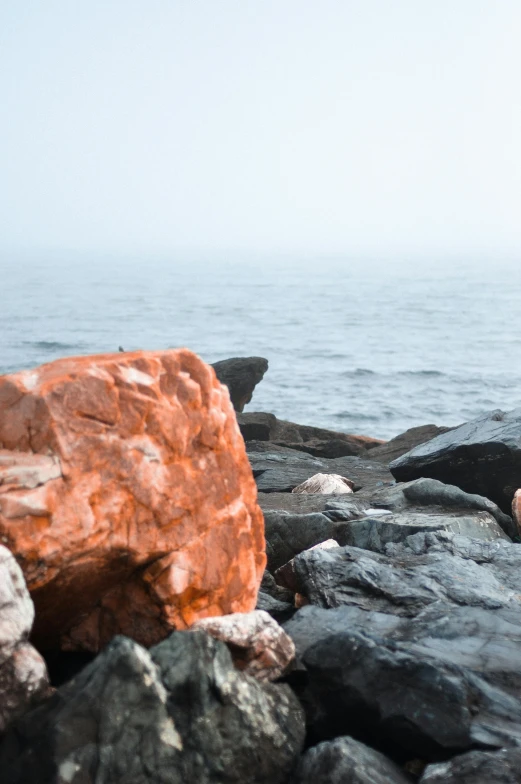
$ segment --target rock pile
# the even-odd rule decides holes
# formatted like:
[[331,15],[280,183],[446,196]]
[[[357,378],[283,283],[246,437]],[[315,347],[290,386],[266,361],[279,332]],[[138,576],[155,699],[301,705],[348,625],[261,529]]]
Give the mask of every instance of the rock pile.
[[[72,359],[0,381],[0,530],[12,552],[0,547],[0,777],[1,784],[158,784],[196,782],[203,784],[408,784],[518,782],[521,759],[521,550],[518,525],[521,518],[521,415],[496,412],[455,429],[416,428],[386,444],[286,423],[264,414],[238,414],[243,434],[256,434],[244,447],[226,389],[219,385],[212,370],[187,351]],[[49,689],[44,662],[29,642],[33,608],[19,566],[35,601],[36,619],[32,639],[37,646],[102,651],[57,690]],[[238,389],[241,385],[239,360],[231,361]],[[265,541],[255,485],[265,521]]]

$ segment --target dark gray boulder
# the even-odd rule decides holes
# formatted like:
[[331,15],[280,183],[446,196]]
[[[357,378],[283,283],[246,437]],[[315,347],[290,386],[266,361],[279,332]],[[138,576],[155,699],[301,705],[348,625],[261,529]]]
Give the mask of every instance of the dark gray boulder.
[[410,784],[410,780],[400,769],[397,765],[380,753],[349,736],[343,736],[330,741],[323,742],[307,750],[301,759],[295,774],[291,780],[291,784],[343,784]]
[[282,624],[290,619],[296,611],[294,604],[282,601],[260,590],[257,597],[256,610],[262,610],[269,613],[270,616],[280,624]]
[[241,433],[245,442],[271,442],[271,435],[274,431],[278,421],[274,414],[263,412],[249,412],[245,413],[238,413],[237,420]]
[[206,784],[284,783],[287,779],[301,750],[304,730],[301,708],[288,686],[261,683],[235,670],[227,646],[201,632],[180,632],[148,651],[126,638],[115,638],[96,660],[56,693],[48,703],[25,716],[8,734],[0,747],[1,784],[92,784],[100,782],[115,784],[183,784],[187,782]]
[[260,412],[249,412],[238,415],[237,420],[245,442],[258,441],[269,442],[306,452],[319,457],[332,458],[346,456],[364,455],[369,451],[384,444],[381,440],[366,436],[354,435],[312,426],[302,425],[279,419],[270,413]]
[[309,606],[302,608],[284,627],[297,646],[298,664],[294,685],[306,709],[309,738],[313,742],[348,733],[397,758],[406,759],[412,756],[429,761],[443,759],[466,750],[511,748],[521,746],[521,654],[518,641],[521,610],[519,602],[493,610],[480,606],[456,606],[438,602],[414,618],[401,618],[394,614],[367,611],[351,606],[330,610]]
[[520,483],[521,471],[521,408],[507,413],[497,410],[483,415],[417,447],[390,463],[391,472],[398,481],[408,481],[422,477],[429,477],[456,485],[469,493],[477,493],[492,500],[506,513],[510,512],[513,496]]
[[521,748],[510,748],[497,751],[473,751],[455,757],[448,761],[429,765],[420,780],[419,784],[518,784],[521,780]]
[[281,511],[268,511],[264,513],[267,562],[267,566],[270,571],[274,571],[292,559],[295,555],[328,539],[333,537],[336,526],[329,518],[321,513],[296,515]]
[[268,361],[260,357],[239,357],[224,360],[217,362],[212,365],[219,381],[228,387],[232,404],[236,412],[242,412],[245,405],[251,401],[254,389],[261,380],[268,368]]
[[411,428],[384,444],[375,446],[370,452],[369,459],[374,459],[387,464],[419,445],[429,441],[438,436],[453,429],[434,425],[424,425]]
[[344,457],[332,459],[318,458],[296,450],[280,448],[269,452],[248,452],[248,456],[257,485],[259,491],[266,493],[277,492],[290,492],[298,485],[317,473],[338,474],[352,480],[355,484],[355,490],[370,486],[375,489],[394,482],[393,478],[386,467],[377,462],[358,457]]
[[[376,490],[365,490],[358,494],[356,498],[367,500],[372,508],[383,508],[395,511],[408,509],[420,511],[424,507],[430,507],[434,509],[453,510],[477,510],[487,512],[492,515],[505,532],[511,536],[516,532],[511,517],[503,513],[496,504],[489,499],[481,495],[468,493],[455,485],[447,484],[431,478],[420,478],[409,482],[399,483],[392,486]],[[344,499],[335,499],[340,502]]]
[[[437,531],[433,533],[421,533],[408,539],[441,543],[446,536],[449,543],[462,542],[445,549],[442,544],[419,552],[401,545],[387,544],[385,555],[350,546],[324,550],[320,549],[305,551],[293,559],[291,578],[285,582],[288,587],[306,597],[310,603],[326,608],[350,605],[368,610],[413,617],[431,605],[439,602],[463,606],[479,606],[491,609],[520,603],[519,576],[521,572],[521,548],[505,541],[482,542]],[[479,550],[487,555],[473,559],[460,553],[466,548],[468,552]],[[282,582],[278,572],[277,579]]]
[[486,512],[461,512],[440,510],[439,512],[407,512],[365,517],[359,520],[355,520],[341,527],[337,526],[334,537],[340,545],[348,545],[377,552],[384,552],[386,547],[390,543],[403,542],[408,536],[423,532],[446,531],[480,540],[491,541],[499,539],[510,541],[493,517]]

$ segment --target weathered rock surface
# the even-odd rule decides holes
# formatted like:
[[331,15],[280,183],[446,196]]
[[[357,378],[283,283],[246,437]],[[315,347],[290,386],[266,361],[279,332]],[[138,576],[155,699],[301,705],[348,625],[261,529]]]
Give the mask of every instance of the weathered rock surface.
[[200,629],[215,638],[227,644],[229,648],[236,667],[261,681],[273,681],[281,677],[291,664],[295,657],[295,648],[293,642],[275,620],[266,612],[258,610],[248,613],[237,613],[216,618],[201,619],[194,624],[192,629]]
[[[347,604],[374,611],[413,617],[430,605],[441,602],[448,604],[494,608],[518,603],[520,599],[518,570],[521,566],[521,548],[501,539],[492,542],[480,541],[438,531],[434,533],[419,533],[406,539],[407,546],[388,543],[383,554],[348,546],[332,550],[308,550],[294,557],[291,584],[282,583],[292,590],[304,595],[311,603],[323,607],[336,607]],[[426,549],[418,552],[420,546]]]
[[440,511],[440,513],[422,513],[412,512],[370,516],[352,522],[348,525],[336,529],[336,534],[342,545],[347,545],[383,553],[387,544],[395,542],[403,542],[406,537],[421,532],[427,533],[441,530],[481,540],[492,541],[499,539],[510,541],[491,515],[486,512],[463,513],[450,511]]
[[330,538],[334,538],[338,526],[322,513],[295,515],[281,511],[267,511],[265,515],[266,551],[269,571],[274,571],[290,560],[296,555]]
[[[425,760],[435,760],[476,748],[496,749],[521,746],[521,656],[518,643],[521,612],[519,600],[515,599],[511,604],[460,606],[439,601],[412,618],[400,617],[389,604],[390,612],[366,611],[352,605],[328,610],[309,605],[300,609],[284,627],[296,644],[300,670],[296,688],[306,708],[310,738],[314,741],[349,733],[396,757],[418,757]],[[368,584],[368,593],[375,588]]]
[[438,763],[428,766],[420,780],[420,784],[519,784],[521,777],[521,748],[510,748],[497,751],[474,751],[459,755],[446,762]]
[[390,487],[366,491],[362,491],[357,495],[357,499],[366,499],[373,508],[384,508],[395,511],[401,511],[406,509],[419,511],[425,507],[430,507],[434,510],[474,510],[483,511],[491,514],[501,527],[507,532],[513,533],[512,519],[501,511],[497,505],[486,497],[465,492],[455,485],[447,484],[431,478],[420,478],[409,482],[398,483]]
[[454,429],[455,428],[441,427],[434,425],[424,425],[411,428],[387,442],[377,446],[373,449],[367,459],[374,459],[386,464],[391,462],[409,451],[418,445],[423,444],[442,434]]
[[229,398],[210,368],[188,350],[141,352],[65,359],[0,380],[0,538],[12,551],[22,568],[36,608],[34,638],[41,649],[58,647],[96,651],[120,631],[148,646],[165,637],[172,628],[184,628],[200,617],[253,609],[265,563],[262,514],[256,503],[256,490]]
[[50,694],[50,689],[45,662],[40,655],[28,642],[34,616],[34,608],[21,571],[12,554],[4,547],[0,545],[0,736],[4,733],[10,723],[20,716],[37,702]]
[[268,361],[260,357],[241,357],[228,359],[217,362],[212,365],[220,382],[228,387],[231,401],[235,411],[242,412],[245,405],[251,401],[255,387],[262,379],[268,368]]
[[332,459],[320,459],[299,451],[280,447],[275,450],[266,452],[247,452],[259,492],[289,493],[298,485],[317,473],[336,474],[347,477],[354,482],[355,490],[368,487],[376,489],[395,482],[385,465],[359,457],[344,457]]
[[404,775],[400,768],[387,758],[373,749],[348,736],[343,736],[330,741],[323,742],[307,750],[300,760],[296,772],[291,780],[291,784],[367,784],[410,784],[410,779]]
[[301,425],[276,418],[273,414],[261,412],[249,412],[238,416],[238,422],[245,441],[267,441],[311,454],[318,457],[331,458],[350,456],[364,455],[375,447],[379,447],[386,442],[367,436],[353,435],[310,426]]
[[353,493],[354,482],[345,477],[334,474],[323,474],[319,473],[314,475],[293,489],[291,493],[304,494],[310,494],[319,493],[331,495],[340,495]]
[[429,477],[454,484],[470,493],[477,493],[492,500],[506,513],[510,513],[512,501],[521,473],[521,408],[507,413],[498,410],[487,413],[444,434],[438,436],[425,444],[416,447],[390,464],[390,468],[397,481],[407,481],[421,477]]
[[118,637],[87,667],[74,679],[60,689],[49,702],[27,715],[9,732],[0,748],[0,766],[3,784],[92,784],[103,781],[112,784],[224,784],[284,784],[301,750],[304,732],[302,710],[288,686],[261,683],[235,670],[228,650],[224,644],[199,631],[174,634],[148,652],[129,639]]

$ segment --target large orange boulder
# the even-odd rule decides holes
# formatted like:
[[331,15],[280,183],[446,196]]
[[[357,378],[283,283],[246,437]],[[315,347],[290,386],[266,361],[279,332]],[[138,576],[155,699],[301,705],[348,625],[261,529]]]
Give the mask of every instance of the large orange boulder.
[[199,618],[253,610],[265,563],[263,517],[256,501],[256,489],[227,389],[219,384],[213,370],[187,349],[158,352],[136,352],[63,359],[32,370],[0,378],[0,542],[12,551],[23,570],[36,610],[33,640],[40,649],[97,650],[119,632],[149,647],[175,628],[185,629]]

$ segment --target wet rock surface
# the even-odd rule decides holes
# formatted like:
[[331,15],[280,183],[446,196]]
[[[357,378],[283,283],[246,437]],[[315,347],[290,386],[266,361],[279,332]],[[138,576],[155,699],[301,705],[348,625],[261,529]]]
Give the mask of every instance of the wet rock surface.
[[75,784],[105,781],[114,784],[185,784],[192,781],[201,784],[258,784],[286,782],[302,747],[304,732],[303,715],[297,700],[287,686],[262,683],[235,670],[228,650],[224,644],[199,631],[176,633],[148,652],[127,638],[116,638],[96,660],[56,693],[49,702],[24,717],[8,734],[0,747],[0,766],[3,784],[55,784],[66,781]]
[[421,477],[429,477],[453,484],[470,493],[480,493],[495,502],[505,513],[509,514],[514,493],[518,487],[521,470],[521,408],[506,413],[499,410],[492,411],[416,447],[391,463],[390,468],[397,481],[407,481]]

